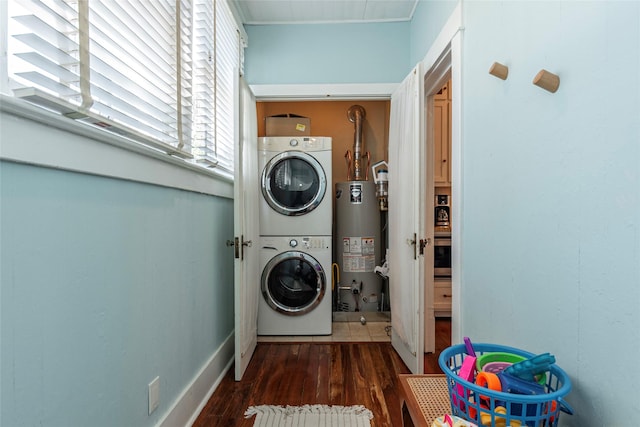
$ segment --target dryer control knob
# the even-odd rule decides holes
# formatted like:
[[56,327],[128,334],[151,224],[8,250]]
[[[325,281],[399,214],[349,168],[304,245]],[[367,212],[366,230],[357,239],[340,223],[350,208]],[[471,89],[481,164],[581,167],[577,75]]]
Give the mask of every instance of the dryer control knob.
[[290,247],[294,248],[298,246],[298,241],[295,239],[291,239],[289,243]]
[[295,147],[295,145],[296,147],[299,143],[297,139],[294,139],[290,140],[290,145]]

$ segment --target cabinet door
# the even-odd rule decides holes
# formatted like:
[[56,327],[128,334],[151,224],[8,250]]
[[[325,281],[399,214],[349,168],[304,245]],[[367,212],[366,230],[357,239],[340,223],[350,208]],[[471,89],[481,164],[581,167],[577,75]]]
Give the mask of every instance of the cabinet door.
[[450,102],[445,100],[434,100],[434,114],[433,118],[434,122],[434,183],[437,185],[450,185],[449,161],[450,145]]

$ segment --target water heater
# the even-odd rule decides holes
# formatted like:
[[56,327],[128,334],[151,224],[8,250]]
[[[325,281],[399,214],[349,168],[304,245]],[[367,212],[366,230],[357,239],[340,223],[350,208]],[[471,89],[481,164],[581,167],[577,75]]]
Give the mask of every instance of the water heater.
[[335,201],[336,217],[335,247],[340,276],[340,283],[337,289],[337,311],[377,311],[381,309],[382,299],[382,279],[373,269],[382,262],[382,243],[380,217],[375,184],[369,181],[347,181],[336,184],[336,197]]
[[335,240],[334,244],[339,281],[336,287],[336,311],[379,311],[382,307],[382,279],[374,270],[382,261],[382,244],[379,202],[375,183],[368,180],[368,169],[364,163],[365,159],[370,162],[370,154],[363,152],[362,126],[365,118],[365,108],[354,104],[347,112],[348,119],[355,124],[354,147],[352,152],[348,150],[345,156],[347,160],[347,181],[337,183],[335,187]]

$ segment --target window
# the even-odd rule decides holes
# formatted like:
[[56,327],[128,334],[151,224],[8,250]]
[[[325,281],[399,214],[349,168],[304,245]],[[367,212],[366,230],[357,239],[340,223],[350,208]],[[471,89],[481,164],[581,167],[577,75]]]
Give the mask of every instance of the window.
[[238,102],[234,87],[240,65],[242,43],[236,22],[226,1],[220,0],[90,0],[8,0],[7,10],[7,73],[13,95],[56,111],[66,116],[123,136],[161,151],[207,167],[215,167],[228,174],[233,173],[234,117]]

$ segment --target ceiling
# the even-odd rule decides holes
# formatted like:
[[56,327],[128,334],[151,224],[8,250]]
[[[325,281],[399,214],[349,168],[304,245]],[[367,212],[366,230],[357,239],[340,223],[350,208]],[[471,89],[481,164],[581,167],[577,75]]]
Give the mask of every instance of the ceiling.
[[244,24],[283,24],[306,23],[343,23],[410,21],[419,0],[230,0],[235,6]]

